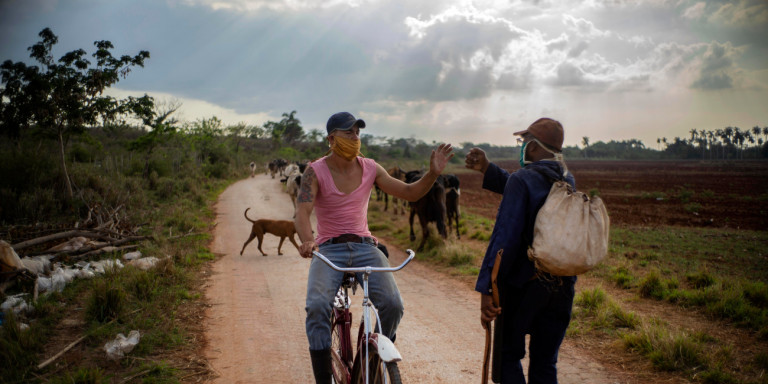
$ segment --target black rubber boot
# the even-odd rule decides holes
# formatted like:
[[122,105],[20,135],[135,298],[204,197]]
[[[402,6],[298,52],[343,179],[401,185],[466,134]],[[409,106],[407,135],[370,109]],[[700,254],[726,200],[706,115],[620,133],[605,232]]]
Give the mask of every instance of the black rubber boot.
[[316,384],[332,384],[332,370],[330,348],[325,350],[310,350],[311,361]]

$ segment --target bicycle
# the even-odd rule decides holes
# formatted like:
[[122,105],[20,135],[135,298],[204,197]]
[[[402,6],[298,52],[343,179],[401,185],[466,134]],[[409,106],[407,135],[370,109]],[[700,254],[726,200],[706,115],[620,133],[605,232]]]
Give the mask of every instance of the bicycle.
[[[401,270],[415,257],[415,253],[408,248],[408,257],[399,267],[365,267],[345,268],[339,267],[315,250],[313,254],[336,271],[345,272],[342,283],[335,298],[331,319],[332,329],[332,344],[331,348],[333,379],[336,384],[402,384],[397,362],[401,361],[402,357],[391,340],[382,333],[378,312],[369,299],[368,292],[368,276],[373,272],[393,272]],[[351,301],[348,292],[351,287],[354,295],[359,283],[353,273],[362,273],[363,301],[363,312],[356,342],[356,348],[353,353],[351,336],[352,316],[350,309]],[[371,315],[371,309],[376,316],[376,324],[379,332],[372,332],[373,327]]]

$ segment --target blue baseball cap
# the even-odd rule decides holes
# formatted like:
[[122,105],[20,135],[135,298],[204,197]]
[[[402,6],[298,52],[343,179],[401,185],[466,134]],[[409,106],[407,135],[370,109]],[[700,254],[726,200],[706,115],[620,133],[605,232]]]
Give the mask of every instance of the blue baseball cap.
[[340,112],[333,115],[328,119],[326,127],[327,131],[327,134],[329,134],[335,130],[342,130],[344,131],[349,130],[356,125],[360,128],[365,128],[366,124],[362,119],[356,119],[351,113],[345,112]]

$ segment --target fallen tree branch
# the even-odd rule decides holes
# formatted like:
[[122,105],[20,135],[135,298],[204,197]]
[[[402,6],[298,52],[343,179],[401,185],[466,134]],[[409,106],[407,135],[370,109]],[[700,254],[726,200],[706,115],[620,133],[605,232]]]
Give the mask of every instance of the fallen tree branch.
[[26,255],[30,256],[34,256],[46,254],[47,255],[52,255],[53,259],[55,259],[69,255],[80,255],[104,248],[109,247],[116,247],[131,242],[145,240],[154,240],[154,238],[150,236],[132,236],[105,243],[97,244],[83,247],[73,250],[68,250],[53,252],[48,252],[44,251],[38,252],[33,252]]
[[108,243],[93,245],[81,248],[76,250],[62,251],[53,254],[57,257],[63,255],[79,254],[83,254],[91,251],[96,250],[110,246],[118,246],[129,242],[150,239],[154,238],[147,236],[131,236],[133,237],[128,237]]
[[71,230],[62,232],[32,239],[11,245],[17,252],[21,249],[31,246],[41,244],[50,241],[64,238],[77,237],[82,237],[95,238],[107,241],[113,241],[114,239],[99,233],[83,230]]
[[50,364],[50,363],[54,361],[62,355],[87,337],[87,335],[85,335],[71,343],[66,347],[55,355],[44,362],[38,365],[37,368],[39,370]]

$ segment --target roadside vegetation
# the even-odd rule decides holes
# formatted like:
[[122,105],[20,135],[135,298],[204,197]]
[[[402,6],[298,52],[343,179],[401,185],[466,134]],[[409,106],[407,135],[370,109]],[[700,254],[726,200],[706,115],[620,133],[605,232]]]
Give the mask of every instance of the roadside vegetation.
[[[594,353],[615,353],[624,365],[642,368],[647,363],[660,375],[669,379],[676,377],[702,383],[767,383],[768,328],[768,268],[765,252],[768,236],[764,231],[663,226],[654,228],[614,225],[611,231],[609,256],[599,267],[582,277],[578,283],[572,322],[567,337],[579,340],[579,345],[599,345]],[[463,204],[460,225],[461,240],[453,231],[447,240],[440,239],[434,224],[430,224],[431,236],[422,252],[417,252],[417,258],[473,285],[494,225],[494,219],[475,213],[471,207]],[[371,201],[369,219],[374,234],[401,248],[416,248],[421,238],[421,228],[414,219],[416,241],[409,240],[408,214],[398,215],[383,211],[384,203]],[[453,167],[446,172],[464,173],[460,167]]]

